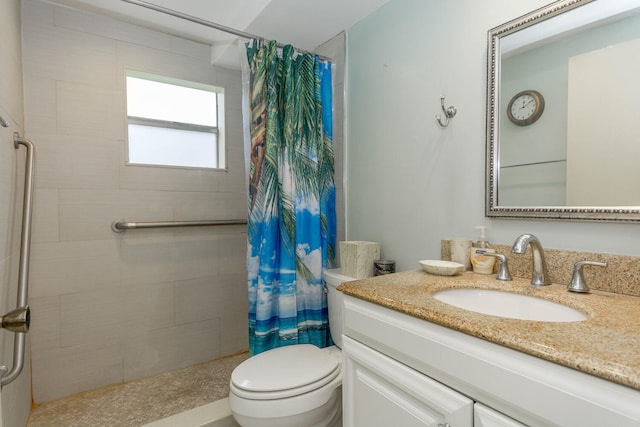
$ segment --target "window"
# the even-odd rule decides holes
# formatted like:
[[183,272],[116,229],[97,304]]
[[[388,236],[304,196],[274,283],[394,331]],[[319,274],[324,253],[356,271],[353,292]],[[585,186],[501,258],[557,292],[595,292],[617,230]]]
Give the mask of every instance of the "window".
[[128,127],[128,164],[136,164],[207,168],[225,168],[224,147],[224,136],[222,130],[224,106],[224,92],[222,88],[129,70],[126,71],[126,80]]

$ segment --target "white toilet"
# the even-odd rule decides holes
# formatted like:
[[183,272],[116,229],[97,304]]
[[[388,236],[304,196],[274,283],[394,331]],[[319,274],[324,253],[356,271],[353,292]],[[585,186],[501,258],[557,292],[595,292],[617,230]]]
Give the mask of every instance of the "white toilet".
[[342,373],[341,369],[342,359],[340,347],[342,346],[342,293],[335,289],[339,284],[355,279],[340,274],[338,269],[324,271],[323,278],[327,286],[329,322],[332,339],[336,345],[322,349],[310,344],[286,346],[267,351],[253,357],[242,363],[233,371],[230,384],[229,404],[234,417],[242,427],[342,427],[342,404],[341,393]]

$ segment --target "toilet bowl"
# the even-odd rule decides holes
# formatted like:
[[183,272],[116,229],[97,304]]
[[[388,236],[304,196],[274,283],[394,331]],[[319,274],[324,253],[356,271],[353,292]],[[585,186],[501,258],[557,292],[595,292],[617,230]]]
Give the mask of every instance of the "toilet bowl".
[[304,344],[281,347],[264,352],[245,361],[233,371],[230,383],[229,404],[234,418],[242,427],[338,427],[342,426],[342,400],[341,396],[342,370],[342,357],[340,348],[342,343],[342,293],[336,290],[338,284],[355,279],[340,274],[338,269],[324,271],[323,278],[327,287],[329,322],[332,339],[336,345],[322,349],[310,344]]

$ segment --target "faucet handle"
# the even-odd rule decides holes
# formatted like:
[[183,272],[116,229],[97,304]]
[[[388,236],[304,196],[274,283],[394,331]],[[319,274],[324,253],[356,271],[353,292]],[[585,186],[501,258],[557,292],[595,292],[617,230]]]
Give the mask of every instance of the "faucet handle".
[[587,285],[583,275],[583,266],[588,265],[598,266],[605,267],[609,265],[605,262],[589,261],[579,261],[575,263],[572,278],[570,283],[567,287],[567,290],[572,292],[585,293],[589,292],[589,288]]
[[492,256],[498,258],[498,272],[496,278],[498,280],[507,281],[511,281],[512,277],[510,273],[508,268],[507,257],[503,254],[484,252],[483,255]]

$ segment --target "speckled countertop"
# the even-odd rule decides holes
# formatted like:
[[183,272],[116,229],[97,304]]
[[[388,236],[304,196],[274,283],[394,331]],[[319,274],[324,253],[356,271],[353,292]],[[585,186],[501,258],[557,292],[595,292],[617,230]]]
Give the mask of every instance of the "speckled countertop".
[[[515,278],[509,282],[496,281],[494,275],[484,275],[467,272],[451,277],[435,276],[419,270],[398,273],[343,283],[338,289],[344,293],[437,324],[618,383],[640,390],[640,297],[597,291],[586,294],[567,293],[566,286],[554,285],[543,287],[532,287],[528,279]],[[589,316],[586,321],[561,323],[517,320],[476,313],[449,305],[432,298],[432,294],[443,289],[468,287],[501,290],[544,298],[581,310]]]

